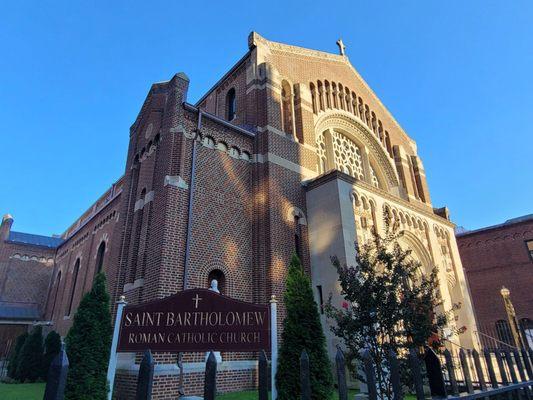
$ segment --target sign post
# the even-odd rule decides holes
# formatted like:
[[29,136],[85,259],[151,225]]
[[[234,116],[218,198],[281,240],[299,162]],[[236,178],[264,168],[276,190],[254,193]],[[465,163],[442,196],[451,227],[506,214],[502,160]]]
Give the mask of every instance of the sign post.
[[272,295],[270,302],[271,320],[271,388],[272,400],[277,400],[277,392],[275,379],[277,370],[278,354],[277,326],[277,300],[275,295]]
[[120,296],[119,300],[117,303],[117,312],[113,334],[110,356],[107,374],[107,379],[109,383],[109,387],[108,400],[112,400],[113,387],[114,383],[115,374],[117,361],[117,349],[119,338],[120,329],[123,315],[123,310],[127,303],[124,296]]

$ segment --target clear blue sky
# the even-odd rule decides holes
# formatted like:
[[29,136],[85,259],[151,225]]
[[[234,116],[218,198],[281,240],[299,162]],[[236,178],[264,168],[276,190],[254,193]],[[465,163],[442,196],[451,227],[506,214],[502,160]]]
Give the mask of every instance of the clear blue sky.
[[473,229],[533,212],[533,1],[330,1],[311,2],[283,1],[214,1],[210,2],[157,1],[45,2],[3,1],[0,7],[0,122],[1,152],[0,213],[12,213],[15,219],[14,230],[44,234],[61,233],[110,185],[123,173],[129,126],[133,123],[152,82],[166,80],[181,70],[191,78],[189,101],[194,102],[247,50],[247,34],[254,29],[268,39],[336,53],[336,39],[343,37],[350,60],[417,144],[427,172],[434,206],[448,205],[455,223]]

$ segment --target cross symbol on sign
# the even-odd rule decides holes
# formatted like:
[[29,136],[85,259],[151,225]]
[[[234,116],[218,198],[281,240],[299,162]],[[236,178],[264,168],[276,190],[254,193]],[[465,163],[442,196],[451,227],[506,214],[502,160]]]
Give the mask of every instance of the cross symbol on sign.
[[198,307],[199,300],[200,301],[202,300],[202,297],[201,299],[197,293],[196,296],[192,299],[195,303],[195,309],[199,308]]

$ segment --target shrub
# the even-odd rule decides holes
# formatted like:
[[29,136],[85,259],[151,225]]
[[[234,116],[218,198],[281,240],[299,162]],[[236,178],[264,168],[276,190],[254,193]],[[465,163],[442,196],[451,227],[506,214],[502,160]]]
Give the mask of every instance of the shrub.
[[17,368],[20,357],[21,350],[25,342],[28,337],[28,333],[26,332],[17,337],[14,348],[11,350],[9,359],[8,364],[7,375],[12,379],[17,379]]
[[34,327],[32,331],[22,346],[18,362],[16,375],[19,380],[23,382],[25,381],[34,382],[41,377],[43,357],[43,348],[42,327],[39,325]]
[[108,391],[107,372],[112,336],[112,331],[109,298],[106,288],[106,280],[103,273],[99,273],[96,277],[91,291],[84,296],[75,314],[73,324],[66,337],[66,347],[69,365],[65,395],[65,400],[106,400]]
[[333,389],[331,369],[325,345],[325,339],[317,306],[313,298],[312,288],[310,279],[305,273],[297,256],[293,255],[289,268],[284,299],[287,314],[283,325],[282,341],[279,354],[278,370],[276,376],[276,383],[279,400],[295,400],[300,398],[300,370],[299,365],[301,352],[305,349],[309,355],[310,365],[311,391],[313,400],[329,399]]

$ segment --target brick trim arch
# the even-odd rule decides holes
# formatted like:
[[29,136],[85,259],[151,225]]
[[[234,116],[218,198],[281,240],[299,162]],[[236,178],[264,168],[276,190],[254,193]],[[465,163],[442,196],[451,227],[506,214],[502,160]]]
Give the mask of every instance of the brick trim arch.
[[388,188],[399,187],[399,180],[394,167],[390,158],[381,144],[375,136],[369,129],[347,112],[336,110],[325,112],[325,113],[318,118],[315,124],[315,134],[318,138],[319,134],[328,129],[334,129],[339,130],[348,135],[349,138],[354,139],[368,148],[372,157],[376,161],[377,172],[382,174]]

